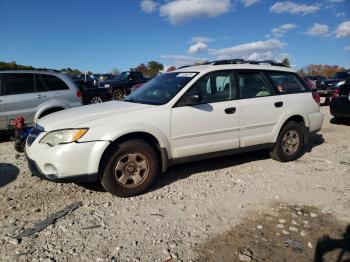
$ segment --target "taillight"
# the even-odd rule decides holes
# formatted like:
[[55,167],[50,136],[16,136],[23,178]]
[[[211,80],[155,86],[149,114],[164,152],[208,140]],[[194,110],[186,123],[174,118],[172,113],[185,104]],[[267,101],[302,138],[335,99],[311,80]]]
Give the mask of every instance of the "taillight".
[[340,91],[338,87],[336,90],[335,88],[335,90],[332,94],[332,98],[339,98]]
[[82,98],[82,93],[79,89],[76,94],[76,96],[80,98],[81,96]]
[[312,92],[312,96],[315,102],[319,105],[320,105],[320,97],[316,92]]

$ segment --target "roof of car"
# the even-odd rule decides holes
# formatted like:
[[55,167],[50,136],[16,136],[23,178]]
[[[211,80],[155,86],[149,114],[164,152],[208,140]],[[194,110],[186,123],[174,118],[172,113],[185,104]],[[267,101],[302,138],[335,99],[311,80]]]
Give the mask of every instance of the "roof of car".
[[18,70],[17,69],[13,70],[0,70],[0,73],[40,73],[58,75],[62,75],[63,73],[57,70],[50,70],[32,69],[22,69]]
[[296,72],[293,69],[286,67],[281,64],[270,61],[267,62],[263,61],[254,61],[252,62],[243,60],[238,62],[229,62],[234,60],[222,60],[220,61],[209,62],[201,65],[185,66],[179,68],[174,72],[207,72],[221,70],[243,69],[262,70],[278,71],[291,72]]

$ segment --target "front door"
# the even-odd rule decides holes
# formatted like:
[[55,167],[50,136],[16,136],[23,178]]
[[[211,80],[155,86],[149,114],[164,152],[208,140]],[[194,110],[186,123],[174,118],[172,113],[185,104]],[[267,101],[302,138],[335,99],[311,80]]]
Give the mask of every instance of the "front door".
[[[236,89],[234,85],[234,79],[232,71],[221,71],[217,72],[213,72],[203,77],[194,84],[185,94],[182,99],[188,94],[197,94],[201,96],[201,101],[192,105],[176,106],[172,109],[171,120],[171,139],[172,157],[177,158],[228,150],[239,147],[239,110],[238,101],[236,101]],[[182,104],[180,99],[179,104]]]

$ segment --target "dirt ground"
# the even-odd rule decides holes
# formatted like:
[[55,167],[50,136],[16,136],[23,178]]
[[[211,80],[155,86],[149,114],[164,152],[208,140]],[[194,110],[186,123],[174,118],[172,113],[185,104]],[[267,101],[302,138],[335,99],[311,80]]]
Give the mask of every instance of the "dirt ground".
[[[44,181],[30,175],[25,158],[14,151],[12,143],[3,138],[0,142],[0,261],[315,261],[335,261],[341,255],[340,261],[349,261],[350,231],[350,122],[336,123],[330,115],[328,107],[321,107],[326,117],[322,130],[312,138],[305,154],[296,162],[282,163],[270,159],[267,152],[261,151],[176,166],[160,177],[155,186],[147,193],[141,196],[125,199],[114,197],[104,191],[97,185],[58,184]],[[32,235],[19,237],[23,232],[75,202],[82,202],[81,206],[58,219],[55,223]]]

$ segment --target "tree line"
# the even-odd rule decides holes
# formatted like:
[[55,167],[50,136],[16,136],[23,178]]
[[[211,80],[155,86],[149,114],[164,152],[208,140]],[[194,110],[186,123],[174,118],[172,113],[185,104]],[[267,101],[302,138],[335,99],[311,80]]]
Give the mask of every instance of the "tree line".
[[[307,66],[302,68],[298,72],[301,76],[308,75],[320,75],[329,78],[337,72],[345,70],[345,68],[341,66],[336,65],[318,64],[311,64]],[[146,76],[152,77],[156,76],[160,72],[164,70],[164,66],[160,62],[154,61],[148,61],[150,62],[140,64],[134,68],[130,68],[130,71],[137,71],[142,72]],[[21,65],[16,63],[15,61],[9,62],[4,62],[0,61],[0,70],[8,70],[33,69],[39,69],[32,66]],[[84,73],[78,69],[73,69],[69,67],[57,70],[71,75],[81,75],[85,73],[90,74],[94,74],[89,71]],[[282,64],[287,67],[291,67],[289,59],[287,57],[282,60]],[[113,69],[110,73],[116,75],[120,74],[118,69]],[[176,66],[172,66],[167,69],[168,72],[176,70]],[[46,68],[39,68],[42,69],[48,69]]]

